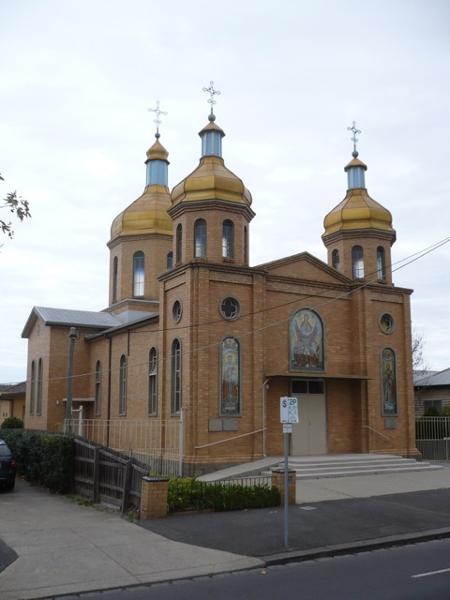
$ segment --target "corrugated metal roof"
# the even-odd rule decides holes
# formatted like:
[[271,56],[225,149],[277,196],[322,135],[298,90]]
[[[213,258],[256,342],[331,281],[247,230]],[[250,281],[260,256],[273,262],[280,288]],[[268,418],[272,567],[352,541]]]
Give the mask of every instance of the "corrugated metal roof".
[[43,307],[34,307],[46,324],[66,324],[82,326],[99,327],[110,327],[119,324],[121,321],[111,313],[99,311],[89,311]]
[[155,312],[131,311],[125,311],[116,315],[103,311],[89,311],[44,307],[34,307],[31,312],[22,333],[22,337],[29,337],[33,326],[38,317],[42,319],[46,325],[85,327],[90,329],[105,330],[109,331],[159,315]]
[[426,372],[426,374],[418,378],[414,377],[414,385],[420,387],[446,386],[450,386],[450,368],[440,371],[434,371]]

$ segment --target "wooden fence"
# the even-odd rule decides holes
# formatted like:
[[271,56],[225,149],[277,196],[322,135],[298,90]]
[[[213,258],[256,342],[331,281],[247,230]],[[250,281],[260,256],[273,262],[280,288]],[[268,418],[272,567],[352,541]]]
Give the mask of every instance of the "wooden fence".
[[74,492],[94,502],[98,502],[117,508],[123,513],[139,509],[141,492],[141,476],[148,474],[148,468],[135,459],[131,458],[126,458],[111,450],[81,439],[74,438]]

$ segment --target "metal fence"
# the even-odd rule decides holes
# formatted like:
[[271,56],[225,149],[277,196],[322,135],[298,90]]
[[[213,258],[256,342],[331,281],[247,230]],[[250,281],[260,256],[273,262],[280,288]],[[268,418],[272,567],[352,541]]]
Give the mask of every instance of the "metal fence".
[[183,455],[183,428],[182,417],[168,420],[155,419],[141,420],[113,419],[109,420],[97,419],[75,419],[65,420],[64,429],[66,433],[73,433],[89,441],[109,448],[136,459],[147,466],[149,471],[155,474],[168,476],[181,474]]
[[94,502],[98,502],[118,508],[123,512],[139,509],[141,493],[141,477],[147,473],[147,469],[144,465],[138,464],[136,460],[124,458],[100,446],[74,438],[74,492]]
[[421,417],[416,420],[416,444],[417,448],[425,459],[434,460],[450,460],[450,417]]

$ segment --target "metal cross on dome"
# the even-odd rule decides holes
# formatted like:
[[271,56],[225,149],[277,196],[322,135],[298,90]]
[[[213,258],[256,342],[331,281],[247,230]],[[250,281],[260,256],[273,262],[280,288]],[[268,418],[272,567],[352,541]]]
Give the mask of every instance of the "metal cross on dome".
[[169,114],[165,111],[160,110],[160,102],[158,99],[156,102],[156,108],[149,108],[148,111],[150,112],[154,112],[156,117],[153,122],[156,124],[156,132],[155,137],[158,138],[160,137],[159,128],[159,126],[162,122],[160,118],[161,115],[167,116],[165,115]]
[[211,114],[213,114],[213,105],[216,104],[216,99],[215,101],[214,96],[219,95],[222,93],[218,90],[214,89],[214,83],[211,79],[209,87],[204,87],[203,86],[202,91],[209,93],[210,97],[207,101],[211,106]]
[[351,139],[353,141],[354,149],[352,154],[355,158],[359,155],[358,154],[356,147],[357,142],[359,141],[356,135],[362,133],[362,131],[358,129],[357,129],[355,120],[354,122],[353,120],[351,127],[347,127],[347,131],[352,131],[353,135]]

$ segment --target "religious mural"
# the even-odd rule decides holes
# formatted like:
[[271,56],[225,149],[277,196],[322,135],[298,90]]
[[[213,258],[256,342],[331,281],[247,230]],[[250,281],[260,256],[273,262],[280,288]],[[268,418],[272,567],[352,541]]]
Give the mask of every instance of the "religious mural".
[[222,415],[236,416],[240,414],[240,395],[239,352],[239,342],[234,338],[228,337],[223,340],[221,346],[221,404],[220,411]]
[[385,348],[382,353],[382,377],[383,399],[383,414],[388,415],[397,415],[396,373],[395,362],[395,355],[392,349]]
[[323,328],[322,323],[318,315],[310,309],[301,309],[295,313],[291,320],[289,333],[290,343],[289,365],[291,370],[324,370],[323,336]]

